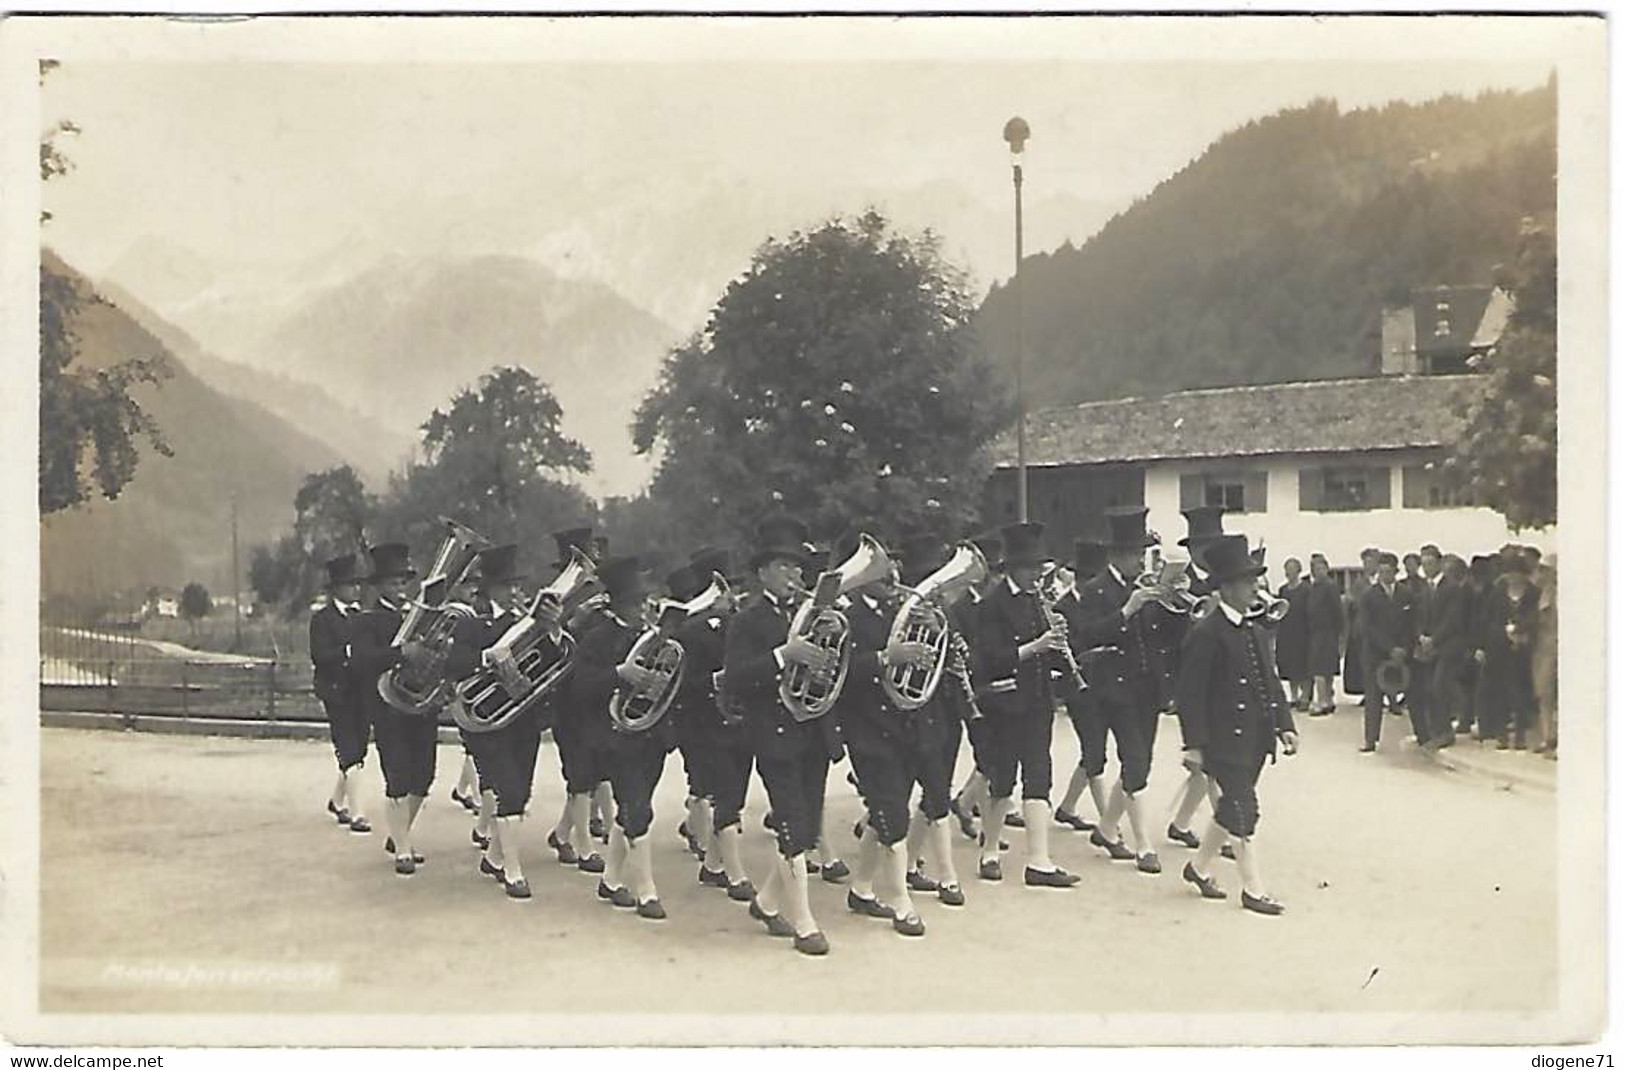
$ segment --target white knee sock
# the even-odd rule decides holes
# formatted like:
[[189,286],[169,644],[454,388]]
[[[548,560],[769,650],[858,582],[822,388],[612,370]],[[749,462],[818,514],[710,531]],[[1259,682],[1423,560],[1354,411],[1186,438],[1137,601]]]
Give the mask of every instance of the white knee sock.
[[480,792],[479,805],[475,820],[474,831],[482,836],[492,835],[492,824],[495,819],[495,814],[497,803],[494,791],[488,790]]
[[1225,830],[1214,820],[1210,820],[1200,839],[1200,845],[1192,862],[1192,868],[1200,876],[1210,879],[1213,875],[1213,867],[1226,836]]
[[779,913],[782,904],[781,898],[785,877],[782,857],[775,852],[772,858],[766,879],[758,886],[757,901],[762,911],[769,914]]
[[1027,799],[1022,801],[1022,810],[1025,828],[1027,852],[1026,866],[1041,871],[1052,871],[1056,868],[1049,855],[1049,839],[1052,814],[1047,800]]
[[1082,765],[1073,768],[1066,792],[1060,804],[1059,809],[1074,814],[1078,813],[1076,807],[1089,780],[1087,772]]
[[959,878],[953,861],[952,844],[952,830],[949,823],[950,817],[930,822],[928,840],[933,858],[935,878],[943,885],[959,885]]
[[1119,824],[1127,806],[1128,796],[1120,778],[1112,787],[1106,807],[1102,812],[1099,830],[1106,840],[1116,842],[1121,840]]
[[786,902],[786,912],[795,929],[798,936],[806,936],[819,929],[810,907],[806,859],[804,854],[789,860],[780,860]]
[[628,855],[628,844],[618,824],[611,829],[608,851],[603,878],[607,886],[613,890],[625,887],[624,877]]
[[415,824],[422,807],[425,801],[425,797],[417,795],[409,795],[406,797],[408,808],[408,821],[409,825]]
[[1268,894],[1262,879],[1257,847],[1251,837],[1237,837],[1232,839],[1238,867],[1240,871],[1243,889],[1253,898],[1265,898]]
[[736,824],[727,828],[715,831],[714,838],[720,858],[721,867],[727,876],[731,885],[745,879],[747,874],[741,855],[742,829]]
[[590,837],[589,822],[593,798],[589,792],[570,796],[569,805],[569,841],[581,858],[596,852],[597,847],[596,842]]
[[349,812],[353,821],[363,817],[360,795],[361,766],[353,766],[343,774],[345,807]]
[[650,836],[645,835],[635,840],[627,840],[630,886],[638,902],[646,902],[658,898],[658,891],[655,885],[652,868]]
[[857,895],[863,898],[874,898],[874,883],[881,856],[882,848],[873,829],[865,824],[859,842],[856,862],[851,881],[851,890]]
[[1201,772],[1189,772],[1180,790],[1180,801],[1172,823],[1179,829],[1188,831],[1195,814],[1202,801],[1206,798],[1208,777]]
[[910,869],[914,868],[922,861],[931,828],[922,813],[916,811],[910,814],[910,822],[903,849],[905,850],[907,864]]
[[330,796],[330,803],[335,807],[342,810],[348,810],[346,794],[347,777],[345,771],[340,771]]
[[1103,777],[1089,777],[1088,784],[1090,794],[1095,806],[1097,824],[1102,821],[1107,809],[1107,800],[1108,790]]
[[503,868],[505,880],[512,884],[524,879],[521,861],[520,840],[523,815],[494,817],[492,828],[492,846],[499,857],[492,859],[492,864]]
[[1140,793],[1126,794],[1125,810],[1128,816],[1131,834],[1135,842],[1134,851],[1138,854],[1154,853],[1153,845],[1146,833],[1143,812],[1143,802]]
[[394,843],[396,858],[410,857],[412,852],[410,842],[410,825],[408,805],[406,798],[388,798],[386,802],[386,819],[389,829],[389,834]]
[[1002,834],[1004,817],[1011,807],[1011,800],[1007,798],[987,798],[982,807],[982,842],[980,848],[980,857],[982,861],[997,860],[999,856],[999,845]]
[[906,875],[909,863],[903,843],[880,846],[879,869],[884,875],[883,892],[877,897],[882,904],[892,909],[898,917],[905,917],[915,912],[907,886]]

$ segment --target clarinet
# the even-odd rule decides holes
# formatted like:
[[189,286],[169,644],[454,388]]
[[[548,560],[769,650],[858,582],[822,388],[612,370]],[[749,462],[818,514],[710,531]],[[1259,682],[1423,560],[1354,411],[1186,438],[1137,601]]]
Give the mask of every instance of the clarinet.
[[[1041,587],[1038,594],[1038,603],[1046,619],[1047,629],[1059,631],[1064,637],[1068,630],[1065,622]],[[1076,690],[1081,691],[1086,689],[1087,685],[1077,664],[1068,639],[1061,652],[1064,667],[1071,677]]]
[[984,715],[977,702],[969,671],[968,645],[963,636],[956,631],[951,634],[952,658],[948,670],[955,679],[962,692],[967,712],[967,721],[981,720]]

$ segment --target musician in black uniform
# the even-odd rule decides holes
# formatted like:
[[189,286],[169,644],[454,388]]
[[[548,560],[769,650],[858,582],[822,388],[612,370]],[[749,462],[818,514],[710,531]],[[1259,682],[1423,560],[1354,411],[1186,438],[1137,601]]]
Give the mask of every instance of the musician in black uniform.
[[[522,824],[531,795],[542,726],[539,712],[535,706],[494,730],[483,732],[461,732],[464,742],[476,763],[482,790],[482,805],[493,815],[479,871],[500,881],[511,898],[528,899],[531,894],[520,859]],[[478,556],[479,583],[472,616],[460,620],[455,628],[453,646],[447,661],[447,675],[452,680],[462,680],[482,668],[483,657],[524,615],[526,608],[519,605],[518,586],[524,578],[517,570],[517,544],[490,547]],[[558,626],[557,606],[547,600],[537,607],[537,620],[544,633],[555,634]],[[549,659],[557,654],[556,634],[551,648],[541,647]]]
[[[1148,782],[1160,700],[1154,657],[1146,643],[1142,611],[1154,601],[1153,593],[1135,583],[1143,568],[1145,549],[1155,541],[1145,527],[1145,508],[1108,509],[1108,567],[1079,590],[1076,642],[1085,649],[1103,648],[1090,664],[1089,679],[1099,711],[1116,742],[1120,772],[1090,843],[1106,850],[1113,860],[1134,861],[1143,873],[1160,873],[1160,862],[1146,833],[1141,796]],[[1118,826],[1126,812],[1135,844],[1132,852],[1123,844]]]
[[351,630],[361,614],[360,591],[355,554],[346,554],[326,562],[328,595],[326,604],[312,615],[309,625],[309,645],[313,666],[314,689],[326,712],[339,773],[326,808],[342,826],[361,834],[370,832],[370,825],[361,812],[360,775],[367,755],[371,730],[351,670]]
[[[920,795],[917,811],[910,819],[905,851],[910,864],[907,880],[911,891],[935,892],[943,904],[963,907],[965,899],[953,859],[949,816],[954,767],[963,736],[963,724],[971,714],[968,643],[954,637],[951,613],[958,601],[945,610],[949,628],[950,656],[933,697],[904,720],[904,730]],[[939,533],[927,530],[904,541],[901,549],[900,580],[913,588],[945,564],[950,556],[948,545]],[[935,878],[926,876],[923,856],[930,852]],[[961,654],[956,658],[951,651],[961,642]],[[963,673],[955,674],[955,666],[962,663]]]
[[[1098,815],[1106,811],[1108,789],[1104,780],[1108,726],[1097,707],[1091,688],[1072,689],[1066,697],[1066,709],[1079,743],[1080,757],[1061,802],[1054,813],[1056,822],[1079,831],[1093,831],[1095,825],[1082,818],[1075,810],[1086,786],[1089,790]],[[1074,656],[1087,682],[1094,653],[1081,644],[1078,591],[1101,573],[1107,567],[1107,547],[1102,541],[1084,538],[1076,540],[1073,553],[1074,587],[1058,600],[1056,610],[1068,624],[1068,637]]]
[[571,691],[582,734],[578,739],[591,767],[607,774],[614,797],[614,827],[611,833],[607,863],[598,887],[599,896],[620,907],[636,908],[638,916],[656,921],[666,917],[654,881],[648,834],[653,820],[653,797],[669,751],[676,746],[675,726],[667,715],[640,731],[613,723],[610,711],[613,696],[650,687],[651,671],[629,661],[629,653],[645,630],[644,617],[648,585],[636,556],[622,555],[609,558],[598,569],[608,600],[593,607],[577,632],[578,650]]
[[[1206,571],[1204,554],[1208,546],[1224,536],[1222,507],[1204,505],[1182,510],[1188,533],[1179,542],[1190,554],[1187,570],[1190,596],[1210,602],[1218,597]],[[1161,665],[1161,678],[1173,706],[1173,690],[1179,672],[1183,641],[1188,633],[1189,621],[1187,617],[1176,617],[1160,605],[1152,605],[1144,613],[1150,642]],[[1166,832],[1167,839],[1191,849],[1200,847],[1200,839],[1191,829],[1197,811],[1204,800],[1217,805],[1218,791],[1212,779],[1200,770],[1187,766],[1187,775],[1177,794],[1178,804]],[[1153,639],[1153,632],[1158,632],[1174,641]]]
[[724,666],[729,697],[742,708],[758,769],[774,815],[779,852],[773,869],[752,903],[750,912],[775,936],[794,937],[796,950],[809,955],[826,955],[829,944],[810,911],[806,854],[820,838],[831,744],[821,720],[797,721],[780,699],[780,679],[787,667],[798,663],[811,671],[834,672],[836,657],[805,638],[789,635],[793,597],[806,556],[806,525],[788,516],[773,516],[760,523],[750,564],[761,587],[760,595],[734,617],[727,630]]
[[[737,605],[742,577],[728,578],[732,598],[707,613],[693,615],[680,626],[677,637],[684,649],[684,672],[674,712],[687,722],[699,775],[698,786],[705,796],[708,827],[700,830],[705,850],[697,878],[701,885],[726,888],[731,899],[748,903],[756,894],[741,860],[741,817],[754,761],[742,718],[734,714],[723,715],[714,675],[723,669],[727,628]],[[728,551],[707,546],[691,554],[684,588],[697,595],[714,575],[731,576]]]
[[1279,915],[1285,908],[1268,894],[1262,881],[1255,835],[1260,813],[1256,788],[1266,757],[1273,761],[1278,739],[1286,755],[1296,754],[1298,741],[1293,720],[1278,678],[1268,663],[1260,628],[1244,616],[1255,597],[1262,567],[1250,558],[1244,536],[1225,536],[1208,547],[1204,558],[1219,596],[1218,608],[1193,627],[1184,650],[1178,692],[1178,709],[1188,759],[1214,779],[1220,792],[1213,823],[1194,859],[1184,867],[1183,878],[1197,887],[1204,898],[1221,899],[1226,895],[1212,878],[1212,865],[1227,832],[1233,843],[1242,881],[1242,906],[1263,915]]
[[1027,851],[1024,879],[1026,885],[1063,888],[1075,885],[1079,878],[1056,865],[1049,856],[1051,764],[1055,693],[1050,671],[1069,655],[1066,631],[1058,616],[1052,618],[1042,603],[1038,583],[1043,562],[1041,542],[1044,525],[1032,522],[1003,528],[1005,578],[990,589],[978,608],[976,640],[972,647],[983,692],[979,701],[989,723],[991,757],[988,772],[989,803],[983,809],[979,877],[992,881],[1003,879],[999,859],[1000,834],[1019,772]]
[[[482,802],[488,787],[480,783],[476,764],[465,743],[464,758],[458,778],[450,793],[452,801],[476,816],[472,839],[482,849],[488,845],[490,828],[494,813],[488,806],[482,808]],[[478,598],[478,568],[476,559],[459,582],[451,587],[448,601],[473,608]]]
[[[851,646],[849,673],[836,705],[843,737],[867,812],[860,839],[858,861],[848,893],[848,908],[859,913],[891,920],[896,931],[905,936],[923,936],[925,928],[912,903],[906,878],[909,862],[905,844],[909,829],[909,800],[915,780],[914,714],[900,711],[888,701],[882,687],[881,676],[899,664],[928,668],[933,661],[931,649],[918,642],[891,643],[889,634],[898,603],[894,573],[889,573],[851,592],[845,614],[850,626]],[[836,556],[844,561],[858,548],[858,530],[849,531],[837,546]],[[874,524],[861,527],[873,536]]]
[[[991,749],[988,744],[990,724],[984,716],[965,717],[965,733],[971,744],[973,768],[964,785],[952,798],[950,806],[963,835],[973,840],[978,838],[976,817],[985,811],[988,802],[987,778]],[[951,608],[950,620],[957,634],[964,638],[974,653],[980,603],[985,595],[1002,581],[1001,567],[1003,551],[1002,539],[995,533],[980,533],[968,539],[982,553],[989,570],[988,582],[979,590],[972,590]],[[950,765],[957,762],[958,744],[955,740],[954,752],[950,757]],[[973,679],[977,670],[974,655],[971,660]]]
[[[590,821],[594,790],[599,784],[596,773],[581,756],[577,711],[571,696],[572,688],[568,680],[545,702],[548,707],[543,713],[544,721],[551,722],[553,738],[566,788],[566,796],[558,821],[547,837],[547,845],[555,851],[558,863],[590,873],[603,873],[605,861],[594,847]],[[595,550],[591,527],[581,526],[553,532],[559,556],[554,567],[561,573],[569,564],[574,549],[590,557]],[[578,612],[566,618],[564,626],[573,636],[582,619]],[[565,606],[569,615],[573,607]]]
[[411,849],[411,830],[434,780],[438,725],[435,716],[403,713],[386,704],[377,691],[378,677],[403,661],[422,657],[422,649],[414,640],[397,649],[391,645],[402,621],[411,580],[418,575],[409,562],[409,549],[405,543],[386,543],[371,547],[372,573],[366,579],[374,594],[373,605],[356,621],[351,641],[354,687],[371,722],[385,780],[386,816],[390,835],[384,847],[394,856],[397,875],[411,876],[424,857]]

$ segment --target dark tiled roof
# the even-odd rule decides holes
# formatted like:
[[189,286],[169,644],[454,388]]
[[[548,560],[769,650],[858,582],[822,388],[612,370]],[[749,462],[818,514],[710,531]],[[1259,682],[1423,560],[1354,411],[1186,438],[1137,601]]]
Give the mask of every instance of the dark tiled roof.
[[[1475,374],[1428,377],[1397,376],[1260,385],[1187,391],[1157,397],[1110,400],[1029,413],[1027,423],[1028,465],[1057,465],[1294,453],[1347,452],[1434,446],[1452,441],[1462,432],[1465,420],[1456,413],[1474,393],[1479,381]],[[992,454],[998,467],[1015,466],[1015,434],[1012,428],[995,441]]]

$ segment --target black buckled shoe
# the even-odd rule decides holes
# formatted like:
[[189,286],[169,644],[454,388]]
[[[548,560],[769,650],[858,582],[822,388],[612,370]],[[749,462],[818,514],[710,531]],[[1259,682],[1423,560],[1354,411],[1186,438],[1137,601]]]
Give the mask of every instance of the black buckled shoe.
[[527,880],[522,878],[517,881],[510,882],[504,877],[502,881],[506,894],[509,898],[517,900],[527,900],[531,898],[532,892]]
[[1215,900],[1221,900],[1227,898],[1227,893],[1211,878],[1202,876],[1195,871],[1192,863],[1187,862],[1182,871],[1182,879],[1196,886],[1204,899]]
[[911,913],[905,916],[899,916],[894,913],[892,919],[893,930],[901,935],[909,937],[922,937],[925,933],[925,927],[923,921],[917,913]]
[[1170,842],[1178,843],[1192,850],[1200,848],[1200,839],[1194,832],[1188,829],[1182,829],[1171,823],[1167,829],[1167,837]]
[[491,841],[490,835],[483,836],[476,830],[472,830],[470,837],[471,843],[479,849],[484,850],[489,848]]
[[1112,861],[1136,861],[1136,856],[1132,850],[1128,849],[1121,839],[1115,840],[1107,840],[1097,829],[1091,836],[1090,841],[1092,845],[1104,849]]
[[454,787],[450,793],[451,800],[465,809],[471,812],[477,811],[478,807],[477,803],[470,797],[461,793]]
[[945,905],[953,907],[963,907],[966,902],[966,897],[961,887],[957,884],[940,885],[937,893],[939,901]]
[[356,817],[351,820],[349,827],[350,832],[360,834],[369,834],[372,830],[369,821],[364,817]]
[[494,866],[487,858],[481,857],[478,869],[480,874],[492,877],[500,882],[506,882],[502,868]]
[[347,810],[339,807],[330,799],[327,804],[327,810],[336,820],[338,824],[347,826],[351,824],[351,819]]
[[403,856],[395,858],[395,871],[397,875],[406,876],[412,876],[415,872],[415,861],[410,857]]
[[1025,823],[1024,816],[1018,811],[1012,810],[1006,813],[1003,823],[1006,827],[1019,828],[1025,828]]
[[598,818],[592,818],[589,822],[589,833],[590,837],[601,842],[607,842],[608,837],[604,822]]
[[770,914],[762,910],[754,897],[750,904],[749,912],[751,917],[763,923],[770,935],[777,937],[792,937],[796,935],[793,925],[777,913]]
[[580,860],[572,845],[557,838],[556,831],[549,831],[546,840],[547,846],[556,852],[558,862],[563,865],[577,865]]
[[636,906],[636,912],[639,917],[651,920],[664,920],[667,916],[658,898],[638,902]]
[[576,864],[578,869],[583,872],[602,874],[605,869],[604,859],[597,852],[593,852],[579,859]]
[[1136,867],[1140,872],[1152,875],[1161,874],[1162,868],[1158,856],[1153,852],[1146,852],[1136,858]]
[[1093,831],[1095,826],[1072,811],[1059,808],[1054,813],[1054,819],[1056,823],[1070,827],[1076,831],[1085,832]]
[[985,881],[996,882],[1002,881],[1002,868],[998,859],[986,859],[979,862],[978,869],[978,877]]
[[1236,855],[1233,846],[1226,842],[1221,848],[1220,854],[1222,858],[1231,861],[1236,861]]
[[888,919],[892,917],[891,911],[878,902],[876,898],[872,896],[864,897],[849,888],[846,899],[848,910],[869,917]]
[[829,950],[829,944],[827,939],[821,931],[815,931],[804,936],[800,935],[794,935],[794,946],[796,951],[802,954],[812,956],[822,956],[827,954]]
[[820,874],[821,879],[827,883],[838,884],[845,882],[850,876],[850,870],[842,860],[837,859],[833,862],[823,865]]
[[1028,866],[1024,872],[1024,883],[1030,887],[1070,888],[1079,883],[1080,878],[1059,867],[1049,870],[1041,870]]
[[977,834],[974,819],[964,808],[959,797],[955,795],[949,804],[952,815],[956,818],[961,834],[968,839],[976,840]]
[[750,879],[743,879],[727,886],[727,894],[729,899],[738,902],[750,902],[754,900],[756,891]]
[[613,895],[613,891],[609,887],[605,881],[601,879],[597,884],[596,893],[597,897],[603,900],[610,900]]
[[1276,916],[1284,913],[1285,909],[1284,905],[1278,901],[1267,896],[1263,897],[1253,897],[1243,889],[1241,896],[1241,904],[1245,909],[1268,916]]
[[938,882],[928,877],[917,868],[911,868],[907,875],[907,886],[911,892],[936,892],[939,888]]
[[726,872],[721,870],[710,870],[702,864],[699,868],[697,880],[700,885],[712,887],[727,888],[729,884]]
[[[384,846],[385,852],[391,854],[395,854],[395,844],[392,837],[387,837]],[[426,860],[422,855],[414,851],[412,855],[412,859],[415,864],[422,865]]]
[[630,890],[624,886],[619,888],[612,889],[609,900],[612,905],[619,908],[630,909],[637,907],[638,903],[636,898]]

